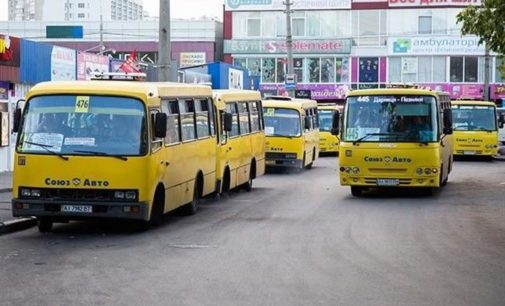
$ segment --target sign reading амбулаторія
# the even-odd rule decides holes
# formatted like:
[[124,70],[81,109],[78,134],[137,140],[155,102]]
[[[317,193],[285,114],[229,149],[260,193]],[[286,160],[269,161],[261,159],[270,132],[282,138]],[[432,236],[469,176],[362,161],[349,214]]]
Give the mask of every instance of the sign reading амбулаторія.
[[[225,0],[225,10],[230,11],[249,11],[253,10],[262,11],[285,10],[285,0]],[[351,0],[294,0],[291,8],[294,10],[321,9],[351,9]]]
[[392,37],[388,38],[388,54],[391,55],[480,55],[484,55],[485,50],[483,45],[478,44],[479,39],[474,36],[457,37],[451,36],[422,36],[418,37]]

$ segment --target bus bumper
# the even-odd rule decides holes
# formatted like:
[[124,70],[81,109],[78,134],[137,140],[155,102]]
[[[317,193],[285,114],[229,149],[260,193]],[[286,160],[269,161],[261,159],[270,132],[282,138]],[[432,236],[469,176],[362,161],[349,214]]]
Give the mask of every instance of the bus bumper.
[[[41,217],[52,217],[60,219],[74,220],[79,219],[108,218],[120,219],[143,220],[148,221],[149,217],[149,207],[147,203],[143,202],[77,202],[61,201],[63,202],[42,200],[12,199],[12,212],[14,217],[26,217],[30,216]],[[63,210],[65,205],[66,212]]]
[[377,177],[363,177],[344,175],[341,174],[340,178],[340,182],[342,186],[354,186],[375,188],[388,187],[440,187],[440,184],[438,175],[434,176],[413,177],[403,178]]
[[265,162],[265,166],[268,167],[278,167],[297,168],[303,168],[303,162],[302,160],[294,159],[269,159],[267,158]]

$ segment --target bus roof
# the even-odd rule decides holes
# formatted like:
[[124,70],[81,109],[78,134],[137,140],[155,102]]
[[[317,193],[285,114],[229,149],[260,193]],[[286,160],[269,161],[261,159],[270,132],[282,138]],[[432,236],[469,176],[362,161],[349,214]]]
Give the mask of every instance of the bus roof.
[[261,100],[261,95],[259,91],[249,90],[227,89],[221,89],[219,90],[212,90],[214,99],[222,100],[226,102],[230,100],[237,101],[246,101]]
[[331,103],[318,103],[317,106],[318,109],[325,110],[340,110],[344,107],[340,105],[339,104]]
[[54,81],[40,83],[34,86],[27,95],[27,99],[38,95],[65,94],[88,95],[104,95],[127,96],[141,99],[149,104],[152,98],[165,97],[191,97],[195,96],[212,97],[212,92],[209,86],[193,84],[188,84],[168,82],[143,82],[121,81]]
[[381,88],[379,89],[368,89],[356,90],[348,92],[347,95],[348,97],[352,96],[375,95],[428,95],[432,96],[443,95],[448,95],[447,93],[438,91],[433,91],[428,89],[406,88]]
[[494,102],[485,101],[469,100],[452,100],[451,103],[451,105],[464,105],[471,106],[469,105],[486,106],[491,106],[495,107],[496,106]]
[[291,100],[273,100],[269,99],[263,100],[263,106],[266,107],[287,108],[292,109],[305,109],[313,107],[317,107],[317,102],[313,100],[305,99],[296,99],[292,98]]

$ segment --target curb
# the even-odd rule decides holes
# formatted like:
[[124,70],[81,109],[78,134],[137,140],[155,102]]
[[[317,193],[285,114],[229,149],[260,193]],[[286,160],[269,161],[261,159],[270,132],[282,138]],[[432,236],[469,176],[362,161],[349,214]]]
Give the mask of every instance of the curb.
[[12,192],[12,188],[0,188],[0,193],[11,192]]
[[0,222],[0,235],[30,228],[36,225],[37,225],[37,221],[36,217],[27,217],[29,218],[25,218],[15,219],[3,222]]

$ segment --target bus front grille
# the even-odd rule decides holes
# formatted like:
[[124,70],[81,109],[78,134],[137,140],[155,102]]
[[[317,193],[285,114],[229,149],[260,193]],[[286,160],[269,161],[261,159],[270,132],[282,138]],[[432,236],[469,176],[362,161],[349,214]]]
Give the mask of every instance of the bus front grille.
[[104,189],[89,189],[55,188],[40,188],[40,197],[37,197],[37,200],[64,201],[96,201],[100,202],[113,201],[118,200],[114,198],[114,190]]
[[407,169],[401,168],[368,168],[369,172],[376,174],[389,174],[387,173],[395,174],[406,173],[407,171]]

